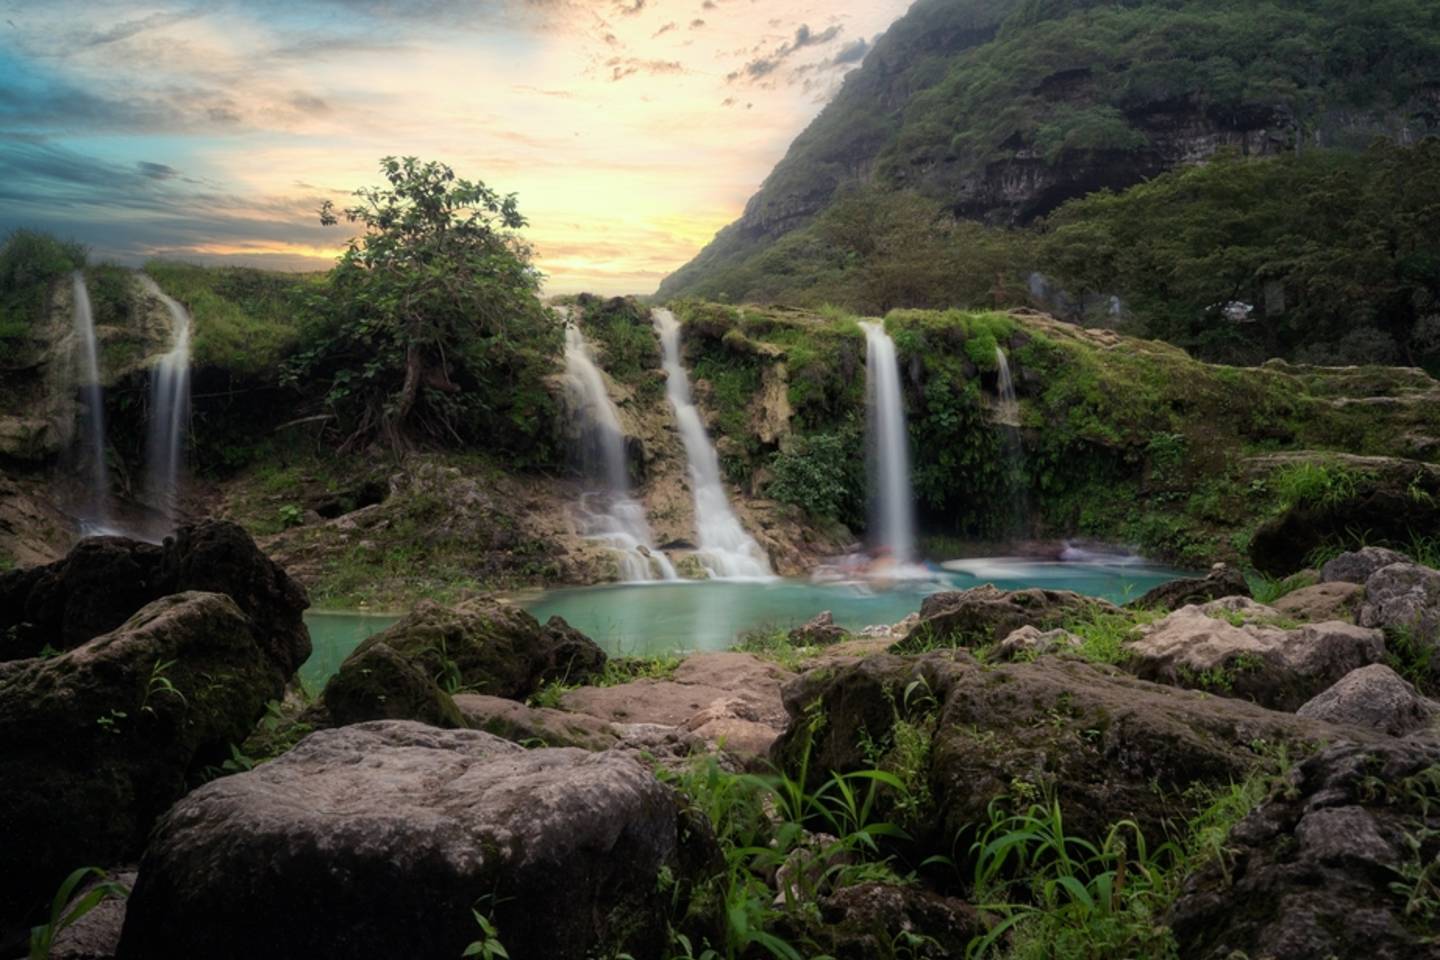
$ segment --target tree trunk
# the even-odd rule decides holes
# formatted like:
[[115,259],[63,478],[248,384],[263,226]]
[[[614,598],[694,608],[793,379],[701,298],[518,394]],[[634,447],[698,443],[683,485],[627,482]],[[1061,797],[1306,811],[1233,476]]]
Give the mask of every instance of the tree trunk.
[[387,441],[395,452],[402,452],[408,445],[406,424],[414,408],[423,374],[423,359],[421,351],[418,346],[413,344],[407,348],[405,378],[393,410],[385,414],[382,429]]

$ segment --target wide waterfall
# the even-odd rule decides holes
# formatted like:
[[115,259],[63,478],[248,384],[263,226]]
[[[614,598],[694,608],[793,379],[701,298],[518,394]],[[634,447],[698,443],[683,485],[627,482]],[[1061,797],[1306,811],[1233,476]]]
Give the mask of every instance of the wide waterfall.
[[1020,409],[1006,353],[998,344],[996,348],[998,406],[995,419],[1002,429],[1007,455],[1006,470],[1007,474],[1006,481],[1010,494],[1012,513],[1011,520],[1012,532],[1024,533],[1025,524],[1025,508],[1023,488],[1024,471],[1023,448],[1020,426]]
[[677,580],[677,575],[669,559],[655,547],[643,506],[630,496],[624,434],[601,373],[580,330],[573,323],[566,326],[565,358],[567,395],[580,424],[580,459],[587,476],[598,476],[606,485],[602,493],[585,493],[579,503],[581,535],[603,542],[617,553],[622,581]]
[[140,280],[145,289],[163,303],[171,317],[171,348],[152,369],[146,443],[146,476],[144,488],[146,500],[164,516],[167,527],[173,527],[178,511],[180,479],[190,408],[190,356],[191,318],[184,306],[164,293],[150,277],[140,274]]
[[718,455],[708,436],[692,396],[688,376],[680,357],[680,326],[672,311],[656,308],[651,316],[662,341],[664,369],[667,375],[667,392],[687,456],[694,500],[699,560],[713,578],[771,578],[773,574],[767,555],[745,530],[730,506],[721,477]]
[[870,524],[875,547],[888,551],[897,567],[909,565],[915,561],[915,536],[913,494],[911,486],[907,427],[902,398],[899,363],[895,345],[880,322],[861,322],[867,341],[867,427],[870,485]]
[[106,531],[108,525],[109,503],[109,484],[105,453],[105,435],[103,394],[100,380],[98,351],[91,304],[83,272],[76,270],[72,279],[76,377],[83,407],[79,449],[80,469],[87,487],[87,500],[80,518],[82,531],[87,534]]

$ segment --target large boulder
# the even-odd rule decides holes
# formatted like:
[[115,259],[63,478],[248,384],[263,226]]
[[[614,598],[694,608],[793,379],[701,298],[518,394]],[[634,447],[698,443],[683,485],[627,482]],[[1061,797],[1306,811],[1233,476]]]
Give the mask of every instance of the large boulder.
[[576,747],[589,750],[604,750],[616,745],[621,735],[613,725],[596,717],[543,707],[532,707],[514,700],[475,694],[459,694],[452,698],[467,728],[483,731],[526,746],[537,744],[552,747]]
[[1188,813],[1195,784],[1222,785],[1242,779],[1257,761],[1256,745],[1332,741],[1344,735],[1369,740],[1379,735],[1295,717],[1247,703],[1142,681],[1117,670],[1062,656],[1004,665],[983,665],[964,651],[942,651],[918,657],[875,656],[845,668],[810,671],[788,685],[783,693],[792,722],[771,753],[777,764],[796,777],[804,766],[817,787],[832,771],[848,772],[872,766],[864,744],[885,745],[891,738],[897,716],[934,731],[924,781],[935,805],[914,828],[921,843],[964,852],[975,825],[989,821],[989,805],[1000,798],[1058,796],[1064,800],[1067,828],[1078,836],[1101,838],[1112,823],[1133,817],[1150,836],[1161,836],[1167,824]]
[[1323,565],[1320,577],[1321,583],[1346,583],[1364,585],[1371,575],[1382,568],[1397,563],[1409,562],[1409,558],[1399,552],[1382,547],[1368,546],[1359,550],[1340,554]]
[[1355,583],[1335,581],[1304,587],[1280,597],[1271,604],[1275,610],[1283,616],[1303,621],[1353,620],[1357,615],[1364,596],[1364,587]]
[[568,960],[627,953],[639,957],[664,956],[673,896],[682,914],[689,883],[713,860],[713,843],[682,814],[672,793],[638,762],[623,755],[567,749],[527,750],[480,731],[440,729],[407,721],[382,721],[317,732],[287,754],[252,771],[213,782],[187,796],[158,824],[131,895],[119,952],[121,960],[249,960],[262,955],[273,960],[457,957],[481,935],[471,909],[489,916],[510,956]]
[[1226,960],[1240,956],[1273,960],[1362,957],[1383,960],[1440,957],[1433,924],[1422,908],[1407,915],[1407,885],[1424,898],[1424,876],[1440,854],[1440,804],[1436,803],[1435,769],[1440,768],[1440,743],[1413,739],[1366,746],[1336,745],[1299,764],[1286,785],[1232,830],[1225,844],[1227,855],[1189,879],[1168,920],[1176,935],[1182,960]]
[[1021,627],[1032,626],[1045,630],[1062,627],[1069,621],[1098,610],[1115,612],[1117,608],[1105,601],[1067,591],[1056,591],[1037,588],[1008,591],[987,584],[965,590],[933,594],[922,601],[919,617],[910,628],[907,635],[892,646],[892,652],[903,653],[938,646],[984,647],[999,642]]
[[242,743],[283,687],[256,639],[251,623],[228,596],[209,593],[184,593],[154,601],[114,630],[57,656],[0,663],[0,836],[0,927],[18,922],[52,895],[61,878],[77,866],[133,861],[143,849],[151,824],[200,777],[203,768],[229,758],[231,745]]
[[1231,596],[1250,597],[1251,593],[1247,580],[1239,570],[1226,564],[1218,563],[1204,578],[1183,578],[1170,581],[1154,588],[1126,606],[1133,608],[1147,610],[1155,609],[1172,611],[1188,605],[1196,605]]
[[1440,672],[1440,571],[1412,563],[1397,563],[1382,568],[1370,576],[1365,585],[1365,599],[1360,609],[1358,621],[1362,625],[1403,633],[1418,651],[1429,651],[1428,655],[1420,653]]
[[551,681],[581,683],[603,671],[607,656],[598,646],[556,616],[542,626],[528,612],[507,603],[474,599],[450,608],[424,600],[406,617],[361,643],[324,687],[319,706],[310,719],[317,724],[340,725],[378,719],[411,719],[452,728],[465,725],[450,696],[455,693],[471,692],[521,701]]
[[835,623],[833,615],[830,611],[824,611],[800,626],[789,631],[788,638],[791,643],[798,646],[829,646],[849,639],[849,632]]
[[1250,700],[1273,709],[1292,711],[1357,668],[1381,661],[1386,651],[1383,632],[1337,621],[1288,626],[1277,610],[1236,598],[1181,609],[1140,630],[1138,639],[1126,643],[1126,669],[1144,679]]
[[1393,736],[1402,736],[1431,725],[1440,719],[1440,704],[1419,694],[1416,689],[1386,665],[1373,664],[1351,672],[1337,683],[1300,707],[1296,713],[1300,716],[1380,730]]
[[260,550],[242,527],[227,521],[209,520],[183,526],[162,547],[121,537],[100,537],[83,539],[66,558],[46,566],[23,569],[0,576],[0,660],[37,656],[43,649],[68,650],[119,626],[149,602],[169,595],[193,590],[228,595],[251,622],[257,641],[283,683],[310,656],[311,644],[302,616],[309,602],[302,588]]

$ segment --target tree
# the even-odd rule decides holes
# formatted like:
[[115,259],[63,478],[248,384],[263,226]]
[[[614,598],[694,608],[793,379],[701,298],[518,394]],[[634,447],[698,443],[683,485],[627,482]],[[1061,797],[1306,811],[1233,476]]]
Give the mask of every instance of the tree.
[[526,225],[513,194],[502,195],[479,181],[461,179],[444,163],[386,157],[379,164],[388,185],[355,191],[358,203],[338,211],[328,200],[320,210],[321,223],[334,226],[342,219],[362,226],[311,303],[315,316],[306,347],[289,369],[293,381],[321,379],[327,384],[326,401],[346,431],[342,449],[354,449],[378,438],[398,454],[423,439],[462,442],[470,435],[504,440],[493,431],[497,418],[535,438],[537,411],[519,409],[517,388],[538,382],[558,351],[558,329],[538,298],[540,275],[531,265],[531,249],[513,232]]

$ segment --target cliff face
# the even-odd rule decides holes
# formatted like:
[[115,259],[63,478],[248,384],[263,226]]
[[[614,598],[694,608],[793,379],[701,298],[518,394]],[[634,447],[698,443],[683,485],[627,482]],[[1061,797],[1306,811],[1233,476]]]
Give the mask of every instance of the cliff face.
[[1440,8],[1415,0],[1396,0],[1362,12],[1341,0],[1275,0],[1261,5],[1225,0],[1133,0],[1102,4],[1092,0],[920,0],[882,38],[835,98],[795,142],[735,223],[727,227],[691,262],[661,283],[662,298],[687,293],[718,270],[737,265],[787,233],[811,222],[849,184],[916,190],[964,218],[1009,225],[1029,223],[1070,199],[1105,188],[1122,189],[1178,166],[1203,162],[1225,149],[1255,156],[1315,148],[1362,148],[1378,136],[1406,143],[1440,130]]

